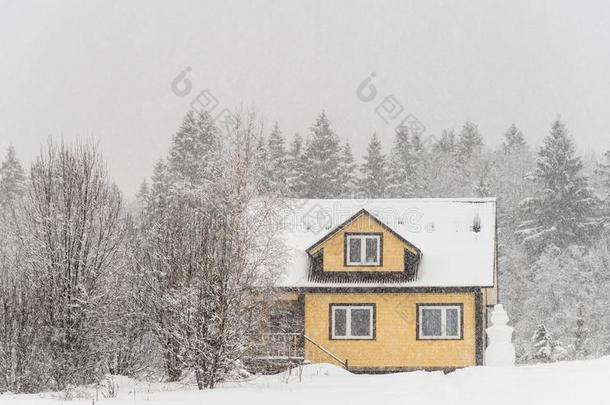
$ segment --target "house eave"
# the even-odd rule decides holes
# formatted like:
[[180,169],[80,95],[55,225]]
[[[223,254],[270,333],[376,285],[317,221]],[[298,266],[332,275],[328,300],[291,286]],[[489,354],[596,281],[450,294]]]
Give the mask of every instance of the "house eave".
[[386,230],[396,237],[409,248],[420,258],[423,256],[422,251],[379,219],[363,208],[358,211],[352,216],[329,232],[323,237],[308,248],[306,249],[306,253],[311,256],[320,245],[321,245],[343,229],[347,227],[358,218],[362,215],[366,214]]
[[276,289],[285,292],[310,293],[471,293],[479,291],[484,288],[490,288],[494,286],[461,286],[457,287],[437,286],[431,286],[427,287],[419,286],[359,286],[355,285],[351,286],[330,286],[321,285],[317,286],[302,286],[280,287],[276,287]]

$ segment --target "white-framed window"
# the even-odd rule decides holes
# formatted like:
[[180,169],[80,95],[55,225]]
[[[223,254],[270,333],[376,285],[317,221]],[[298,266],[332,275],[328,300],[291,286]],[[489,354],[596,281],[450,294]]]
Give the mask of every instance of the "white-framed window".
[[330,311],[331,339],[346,339],[361,340],[374,339],[375,304],[331,304]]
[[418,304],[417,308],[418,312],[418,339],[462,339],[462,305],[454,304]]
[[351,234],[346,236],[346,265],[380,265],[381,261],[381,235],[377,234]]

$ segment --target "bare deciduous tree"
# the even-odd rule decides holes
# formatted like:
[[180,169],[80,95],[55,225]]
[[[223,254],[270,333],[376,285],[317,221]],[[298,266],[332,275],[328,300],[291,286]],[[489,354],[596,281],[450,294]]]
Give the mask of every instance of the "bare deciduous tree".
[[32,269],[24,265],[27,249],[27,241],[22,238],[18,231],[21,218],[19,209],[6,208],[0,212],[0,392],[8,390],[18,392],[24,391],[29,392],[39,390],[45,386],[45,374],[47,367],[41,354],[41,338],[39,334],[40,320],[38,316],[40,304],[33,288],[34,282]]
[[103,370],[106,331],[111,327],[106,312],[112,298],[109,288],[109,280],[117,265],[116,258],[122,241],[123,229],[121,218],[122,199],[117,187],[108,180],[104,164],[95,146],[88,144],[79,144],[75,146],[59,145],[50,142],[32,164],[30,192],[26,202],[26,217],[24,233],[31,240],[27,266],[31,268],[34,279],[33,289],[40,304],[39,313],[41,328],[39,332],[44,338],[46,354],[53,383],[59,389],[69,384],[93,381]]

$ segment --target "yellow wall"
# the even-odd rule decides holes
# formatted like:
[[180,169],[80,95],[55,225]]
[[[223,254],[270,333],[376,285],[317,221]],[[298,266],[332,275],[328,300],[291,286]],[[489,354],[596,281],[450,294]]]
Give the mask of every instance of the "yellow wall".
[[[305,334],[339,358],[349,360],[349,368],[450,368],[476,365],[475,336],[475,299],[473,293],[429,294],[421,293],[353,294],[323,294],[314,293],[305,295]],[[416,340],[416,307],[417,303],[463,303],[463,340]],[[376,340],[329,340],[329,305],[335,303],[376,303]],[[307,341],[305,347],[306,359],[312,362],[336,363]]]
[[[332,237],[309,253],[314,254],[321,249],[324,249],[323,266],[323,271],[404,271],[404,254],[405,244],[392,233],[388,231],[376,221],[372,219],[369,215],[363,214],[346,227],[332,236]],[[357,233],[359,232],[380,233],[383,235],[382,250],[382,266],[344,266],[344,243],[345,233]]]

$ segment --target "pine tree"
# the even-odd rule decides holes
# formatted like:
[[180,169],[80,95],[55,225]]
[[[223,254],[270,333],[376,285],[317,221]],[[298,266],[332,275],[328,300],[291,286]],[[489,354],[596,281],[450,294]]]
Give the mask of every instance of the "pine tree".
[[531,178],[537,186],[535,195],[522,201],[521,206],[526,220],[521,224],[518,234],[531,252],[538,252],[546,245],[553,244],[560,247],[572,244],[585,244],[595,238],[599,233],[601,220],[597,216],[598,200],[589,186],[587,177],[582,174],[583,164],[580,158],[575,155],[575,147],[563,123],[558,118],[553,124],[550,133],[544,140],[544,145],[538,153],[536,169]]
[[428,154],[431,152],[429,145],[424,145],[421,138],[421,134],[415,132],[411,134],[411,138],[410,143],[412,153],[415,158],[417,162],[417,166],[423,167]]
[[432,149],[433,153],[437,155],[442,154],[452,155],[456,153],[457,149],[456,136],[453,130],[444,130],[439,140],[433,144]]
[[26,179],[22,166],[17,157],[13,146],[11,145],[8,149],[5,159],[0,167],[0,206],[4,206],[13,202],[24,194]]
[[605,160],[597,163],[596,173],[601,180],[602,186],[605,190],[606,194],[604,203],[606,214],[606,216],[610,216],[610,150],[607,150],[603,156]]
[[418,138],[412,140],[406,127],[399,127],[396,131],[390,158],[389,171],[388,192],[389,196],[396,198],[406,198],[414,196],[414,192],[418,166],[418,158],[415,148],[422,148]]
[[483,145],[483,141],[476,125],[469,121],[467,121],[464,125],[459,135],[457,143],[457,150],[456,152],[458,161],[462,163],[468,163],[473,157],[473,156],[481,152]]
[[288,164],[288,159],[285,148],[285,140],[281,132],[277,123],[276,123],[269,137],[267,145],[267,149],[270,172],[266,174],[271,187],[275,190],[282,193],[286,193],[286,187],[289,175]]
[[318,117],[315,124],[311,129],[311,135],[305,149],[304,158],[305,167],[303,168],[307,173],[303,180],[303,196],[307,198],[331,198],[337,196],[337,191],[340,190],[341,172],[340,162],[341,162],[340,154],[341,150],[339,139],[333,130],[329,121],[324,111]]
[[257,155],[263,159],[267,159],[269,158],[267,146],[267,141],[262,133],[257,139],[256,148],[255,150]]
[[477,196],[482,198],[486,197],[490,197],[492,195],[491,188],[494,181],[493,165],[489,161],[485,161],[482,166],[482,170],[480,172],[478,176],[478,180],[474,187],[474,191]]
[[151,178],[151,186],[150,186],[148,203],[146,206],[146,210],[150,213],[157,212],[167,207],[170,196],[170,187],[171,181],[168,167],[164,159],[160,159],[155,165],[153,170],[153,174]]
[[561,346],[560,342],[554,339],[550,333],[546,328],[544,324],[539,324],[532,337],[534,348],[532,355],[533,359],[543,362],[554,362],[563,359],[566,353],[565,349]]
[[276,167],[283,172],[286,170],[286,159],[285,140],[279,127],[277,123],[275,123],[274,127],[269,137],[267,149],[269,153],[269,157]]
[[291,143],[287,157],[287,180],[288,192],[290,197],[299,198],[304,196],[303,192],[305,175],[304,167],[303,144],[303,138],[297,133]]
[[220,146],[219,133],[209,113],[205,111],[201,113],[189,111],[185,117],[178,131],[172,140],[167,161],[168,169],[174,183],[189,188],[196,188],[208,183],[217,175],[218,158],[218,151]]
[[426,152],[426,148],[421,139],[421,134],[417,132],[413,132],[411,138],[411,145],[413,153],[417,155],[415,156],[419,156],[423,153]]
[[604,153],[603,157],[604,157],[605,161],[599,162],[597,164],[597,174],[601,176],[604,186],[610,189],[610,149]]
[[504,135],[505,139],[503,143],[503,147],[505,154],[509,154],[523,149],[526,145],[526,143],[522,133],[517,128],[515,124],[513,123]]
[[519,208],[520,202],[534,193],[535,189],[533,182],[527,180],[528,175],[535,170],[535,158],[527,143],[520,147],[507,150],[504,143],[494,151],[492,157],[494,174],[493,179],[492,195],[498,198],[498,213],[499,235],[500,240],[512,243],[517,229],[523,220],[522,214]]
[[429,164],[425,167],[426,171],[426,188],[419,188],[424,191],[426,196],[433,197],[449,197],[472,196],[473,179],[464,173],[465,164],[458,162],[456,136],[452,130],[445,130],[440,138],[432,146],[432,151]]
[[349,142],[346,142],[343,147],[341,158],[341,165],[340,169],[341,173],[341,191],[338,195],[343,198],[349,198],[354,196],[357,191],[357,168]]
[[364,163],[360,166],[361,177],[359,187],[359,192],[364,196],[371,198],[381,198],[386,197],[388,182],[388,170],[387,166],[386,155],[382,153],[382,146],[375,132],[367,148],[367,155],[364,156]]
[[424,196],[429,184],[430,179],[431,151],[429,146],[423,144],[420,133],[415,132],[411,134],[411,149],[415,162],[415,172],[412,178],[413,194],[415,197]]
[[145,204],[149,201],[150,195],[150,188],[147,181],[143,180],[136,195],[136,197],[137,201],[141,204]]

